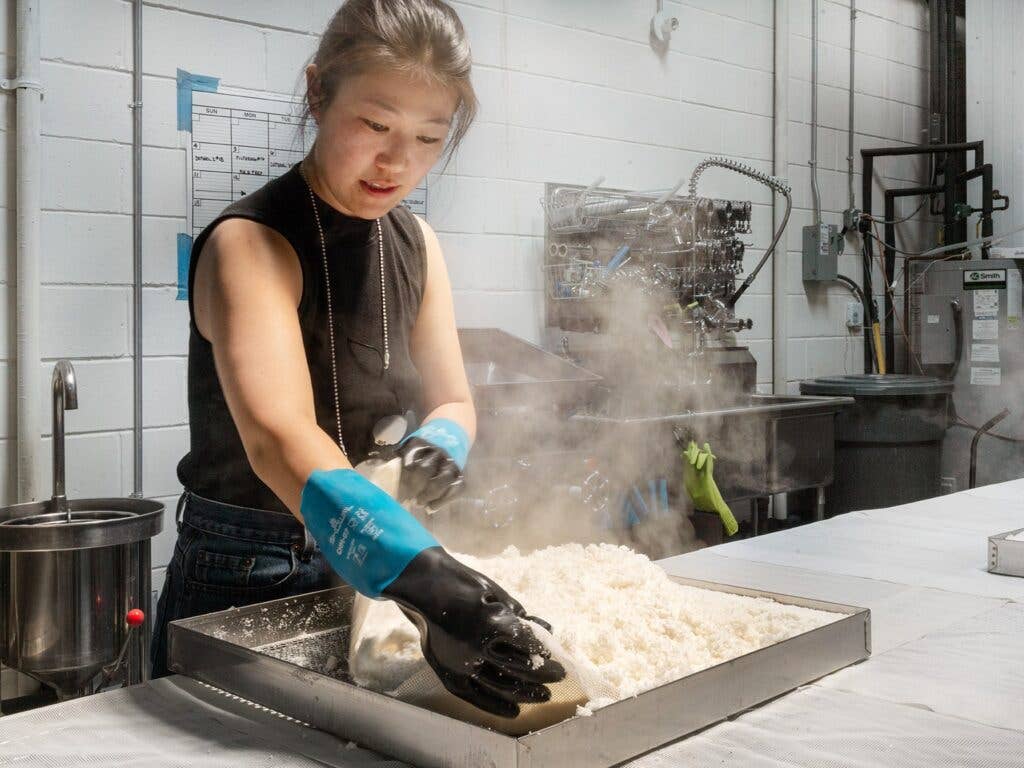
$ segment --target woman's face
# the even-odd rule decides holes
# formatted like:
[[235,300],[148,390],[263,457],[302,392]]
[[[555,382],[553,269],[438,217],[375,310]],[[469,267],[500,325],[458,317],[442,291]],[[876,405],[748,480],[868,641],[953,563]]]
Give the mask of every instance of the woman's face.
[[314,114],[318,125],[318,136],[312,153],[321,196],[344,213],[366,219],[378,218],[395,206],[412,191],[440,157],[457,104],[457,95],[453,89],[400,73],[384,71],[363,74],[345,80],[328,106]]

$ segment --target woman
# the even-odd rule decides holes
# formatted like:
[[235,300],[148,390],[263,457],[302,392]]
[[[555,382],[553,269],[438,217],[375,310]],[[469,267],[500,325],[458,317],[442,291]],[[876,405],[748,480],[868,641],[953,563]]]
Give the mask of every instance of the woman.
[[365,595],[396,600],[421,632],[424,654],[448,690],[492,713],[515,717],[520,702],[548,700],[547,684],[565,675],[528,628],[522,607],[490,580],[455,561],[399,503],[351,469],[374,449],[373,428],[390,416],[417,413],[423,425],[402,441],[402,497],[436,503],[459,485],[476,422],[456,332],[450,286],[437,238],[430,227],[398,204],[465,134],[475,112],[468,43],[456,13],[440,0],[348,0],[333,17],[306,72],[306,109],[319,128],[315,144],[301,164],[225,210],[195,241],[189,277],[190,314],[189,387],[191,447],[177,468],[185,491],[178,509],[179,535],[159,604],[153,648],[154,675],[166,673],[166,625],[171,620],[332,586],[333,571]]

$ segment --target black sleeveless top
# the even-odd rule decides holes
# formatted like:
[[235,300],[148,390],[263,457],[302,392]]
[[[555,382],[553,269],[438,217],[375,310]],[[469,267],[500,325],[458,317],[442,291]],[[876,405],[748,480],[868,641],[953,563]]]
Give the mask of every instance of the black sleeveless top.
[[[385,371],[377,232],[375,221],[346,216],[318,197],[316,201],[327,247],[335,328],[335,351],[343,437],[349,461],[355,464],[364,459],[373,446],[372,428],[381,417],[412,411],[420,417],[421,382],[409,354],[409,339],[420,307],[426,275],[425,247],[420,226],[411,212],[399,205],[381,219],[388,317],[390,367]],[[297,312],[313,389],[317,423],[332,439],[337,440],[336,420],[322,251],[308,190],[297,165],[283,175],[226,208],[194,241],[188,280],[190,320],[188,399],[190,423],[190,450],[178,464],[178,477],[186,489],[203,497],[241,506],[285,512],[289,510],[252,470],[226,402],[215,368],[212,346],[197,330],[191,299],[197,264],[208,236],[219,223],[230,218],[242,218],[261,223],[281,234],[295,250],[302,270],[303,290]]]

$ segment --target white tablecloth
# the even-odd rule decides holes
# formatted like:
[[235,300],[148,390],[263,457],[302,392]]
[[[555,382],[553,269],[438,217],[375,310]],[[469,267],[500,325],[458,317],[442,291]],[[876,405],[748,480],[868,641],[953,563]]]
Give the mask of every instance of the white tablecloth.
[[[766,705],[630,763],[638,768],[845,766],[1021,768],[1024,764],[1024,579],[987,574],[987,536],[1024,527],[1024,479],[890,509],[853,513],[823,522],[668,559],[661,564],[676,575],[866,607],[872,610],[873,658]],[[289,768],[324,765],[346,768],[386,768],[402,765],[190,681],[177,677],[0,719],[0,765],[48,766],[95,765],[140,768],[258,766]]]

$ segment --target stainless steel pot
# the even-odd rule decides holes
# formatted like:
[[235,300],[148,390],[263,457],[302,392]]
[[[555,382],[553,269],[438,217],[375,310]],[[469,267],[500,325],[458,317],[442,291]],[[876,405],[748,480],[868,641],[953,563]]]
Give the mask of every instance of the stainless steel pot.
[[125,617],[132,608],[147,610],[150,587],[150,540],[162,527],[163,504],[139,499],[112,498],[68,501],[71,523],[67,522],[67,512],[54,510],[53,501],[18,505],[0,510],[0,574],[2,606],[0,613],[0,661],[53,687],[62,699],[92,693],[104,680],[103,668],[115,664],[129,639],[133,643],[126,651],[125,679],[135,683],[147,677],[148,620],[130,636]]
[[48,501],[20,504],[0,509],[0,661],[53,687],[62,699],[89,694],[113,678],[132,683],[148,679],[149,618],[145,615],[140,626],[130,626],[125,617],[134,608],[147,613],[150,591],[150,539],[161,531],[164,506],[156,501],[131,498],[66,499],[64,492],[64,450],[63,409],[77,406],[73,368],[63,360],[54,371],[54,497]]

